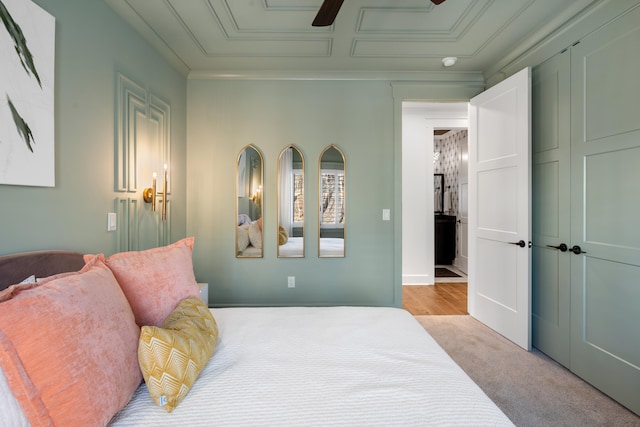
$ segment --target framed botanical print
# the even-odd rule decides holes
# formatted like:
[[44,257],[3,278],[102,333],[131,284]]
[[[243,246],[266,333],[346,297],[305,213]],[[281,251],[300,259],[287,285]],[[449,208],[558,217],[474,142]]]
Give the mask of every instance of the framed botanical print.
[[55,52],[55,18],[30,0],[0,0],[0,184],[54,187],[55,181],[54,122],[54,74]]

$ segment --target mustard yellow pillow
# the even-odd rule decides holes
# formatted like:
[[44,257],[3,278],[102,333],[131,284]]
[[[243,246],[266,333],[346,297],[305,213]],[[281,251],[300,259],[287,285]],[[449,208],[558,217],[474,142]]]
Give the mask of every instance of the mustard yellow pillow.
[[149,392],[155,403],[170,412],[182,401],[187,394],[213,353],[218,336],[218,331],[216,322],[210,311],[203,301],[194,297],[190,297],[181,301],[178,306],[167,318],[161,327],[153,326],[142,326],[138,349],[138,358],[141,370]]

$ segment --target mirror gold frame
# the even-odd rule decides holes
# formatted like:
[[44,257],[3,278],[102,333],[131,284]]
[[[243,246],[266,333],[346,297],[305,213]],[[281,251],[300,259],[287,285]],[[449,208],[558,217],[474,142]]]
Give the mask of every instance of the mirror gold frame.
[[343,151],[338,147],[332,144],[323,150],[319,158],[318,170],[319,198],[318,243],[318,257],[345,257],[346,253],[346,163]]
[[305,243],[304,220],[305,205],[304,194],[305,168],[304,157],[300,149],[293,145],[289,145],[282,150],[278,158],[278,201],[277,205],[278,215],[277,252],[278,258],[301,258],[305,256]]
[[262,154],[258,148],[250,144],[240,151],[236,160],[236,234],[236,258],[263,258],[264,236],[263,230],[264,170],[264,163]]

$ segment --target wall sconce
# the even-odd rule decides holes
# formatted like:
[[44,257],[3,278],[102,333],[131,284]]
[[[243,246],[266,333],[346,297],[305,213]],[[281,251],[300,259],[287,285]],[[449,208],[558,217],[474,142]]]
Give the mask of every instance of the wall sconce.
[[154,171],[153,176],[152,187],[143,189],[143,197],[144,201],[151,204],[152,212],[156,212],[157,202],[157,198],[158,194],[162,195],[162,203],[161,218],[163,221],[166,220],[166,215],[168,198],[167,191],[167,164],[164,164],[164,168],[162,186],[162,193],[157,193],[156,188],[156,181],[157,175]]
[[252,201],[258,205],[261,205],[261,186],[258,186],[257,190],[256,191],[251,198]]

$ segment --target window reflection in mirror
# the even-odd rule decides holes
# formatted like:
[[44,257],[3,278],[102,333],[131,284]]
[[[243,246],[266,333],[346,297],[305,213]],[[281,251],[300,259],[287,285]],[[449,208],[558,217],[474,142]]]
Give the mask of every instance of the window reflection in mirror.
[[346,198],[346,162],[342,151],[334,145],[330,145],[322,153],[320,157],[319,176],[320,213],[319,218],[319,240],[318,250],[319,257],[345,257],[345,250]]
[[281,152],[278,161],[278,257],[304,257],[305,252],[304,239],[304,159],[302,153],[297,147],[290,145]]
[[263,157],[259,150],[251,144],[241,150],[237,159],[237,213],[236,236],[236,257],[258,258],[263,256],[263,223],[262,219],[263,209]]

